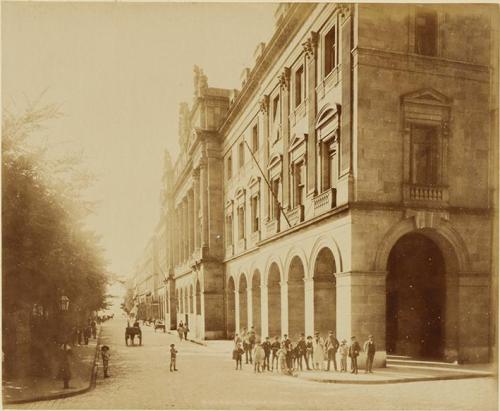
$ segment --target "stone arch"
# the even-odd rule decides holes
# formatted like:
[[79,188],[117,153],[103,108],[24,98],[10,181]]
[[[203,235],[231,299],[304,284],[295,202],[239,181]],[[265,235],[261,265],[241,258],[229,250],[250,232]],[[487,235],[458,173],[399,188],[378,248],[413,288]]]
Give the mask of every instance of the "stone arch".
[[281,285],[282,273],[277,261],[273,261],[266,270],[266,283],[268,294],[268,324],[269,336],[273,337],[281,335]]
[[304,282],[306,275],[306,269],[303,260],[298,254],[292,257],[288,266],[287,284],[288,296],[288,329],[289,335],[293,340],[297,339],[299,334],[304,332],[305,328],[305,286]]
[[269,274],[271,271],[271,267],[272,267],[274,263],[280,275],[280,281],[284,281],[283,267],[282,263],[278,257],[270,257],[266,263],[263,281],[264,279],[264,284],[267,285],[268,283],[269,278]]
[[[426,217],[424,213],[422,217],[417,215],[415,218],[407,218],[399,222],[388,230],[386,234],[383,236],[375,257],[374,268],[375,271],[386,271],[389,255],[396,242],[404,235],[415,231],[421,233],[437,243],[444,255],[447,264],[456,272],[470,272],[470,260],[468,251],[464,241],[448,222],[443,222],[439,221],[437,224],[433,221],[437,218]],[[427,216],[433,216],[433,214],[427,214]],[[441,219],[441,214],[438,218]]]
[[239,305],[239,327],[241,331],[244,328],[248,329],[248,286],[247,275],[244,273],[240,273],[238,281]]
[[[434,301],[443,301],[441,310],[443,318],[441,326],[442,342],[442,356],[448,360],[456,360],[458,356],[459,307],[458,303],[459,293],[459,284],[458,280],[460,272],[468,272],[470,268],[469,257],[465,243],[458,234],[445,219],[446,215],[430,213],[418,213],[412,218],[408,218],[400,222],[391,228],[383,239],[377,251],[374,267],[377,271],[390,272],[386,278],[386,333],[393,335],[393,323],[395,316],[404,315],[405,309],[400,308],[396,309],[398,303],[395,299],[393,287],[394,276],[391,271],[398,265],[390,265],[391,252],[407,237],[427,239],[427,250],[433,243],[438,252],[433,253],[432,260],[438,260],[441,254],[443,277],[441,286],[445,288],[440,295],[434,298],[432,292],[426,292],[427,306],[434,306]],[[422,254],[414,247],[415,252],[407,253],[408,257]],[[410,349],[409,354],[419,355],[417,351]],[[421,287],[410,283],[409,287]],[[409,299],[401,297],[401,302]],[[392,342],[389,348],[395,349]],[[403,314],[397,314],[400,310]]]
[[257,268],[253,273],[251,278],[252,298],[252,324],[256,333],[261,336],[261,285],[262,283],[261,278],[261,274]]
[[235,315],[236,311],[235,296],[235,281],[233,276],[228,276],[228,282],[226,292],[226,297],[227,305],[226,309],[227,317],[226,315],[227,327],[227,337],[233,339],[236,327]]
[[289,274],[292,262],[295,258],[299,258],[301,262],[304,269],[304,279],[306,276],[308,265],[308,261],[305,253],[303,250],[296,247],[293,247],[288,253],[285,262],[285,268],[283,276],[284,280],[288,282],[289,278]]
[[313,278],[314,274],[315,266],[315,262],[320,252],[323,248],[328,248],[332,252],[335,262],[336,272],[342,272],[344,271],[340,248],[335,240],[329,236],[320,236],[315,242],[311,250],[309,258],[309,263],[308,278]]
[[336,281],[335,272],[337,272],[335,257],[331,248],[324,245],[316,251],[314,260],[311,260],[313,289],[314,329],[319,331],[322,335],[326,335],[330,331],[336,332]]

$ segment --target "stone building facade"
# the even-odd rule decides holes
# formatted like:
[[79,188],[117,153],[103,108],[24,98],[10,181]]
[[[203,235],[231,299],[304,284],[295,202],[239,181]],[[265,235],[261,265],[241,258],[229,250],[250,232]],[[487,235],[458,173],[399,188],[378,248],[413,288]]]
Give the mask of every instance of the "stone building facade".
[[499,240],[495,230],[495,197],[498,193],[498,167],[493,169],[498,153],[498,93],[493,91],[498,87],[498,7],[482,5],[294,4],[280,4],[276,10],[276,30],[268,43],[256,47],[254,68],[243,70],[241,92],[210,88],[202,71],[195,70],[195,95],[192,107],[180,106],[180,157],[166,173],[171,175],[164,201],[170,236],[168,250],[168,292],[170,308],[201,338],[231,338],[233,334],[253,325],[260,336],[312,334],[317,330],[324,335],[330,330],[346,340],[355,334],[361,341],[373,334],[379,351],[375,358],[385,364],[386,353],[469,362],[489,361],[495,338],[497,273],[493,267]]

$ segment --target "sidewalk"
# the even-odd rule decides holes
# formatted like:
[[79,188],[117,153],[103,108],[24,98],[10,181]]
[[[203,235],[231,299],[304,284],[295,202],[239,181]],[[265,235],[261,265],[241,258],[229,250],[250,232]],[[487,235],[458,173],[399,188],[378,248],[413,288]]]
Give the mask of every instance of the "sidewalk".
[[397,366],[389,364],[386,368],[375,368],[373,374],[365,374],[365,370],[359,370],[359,374],[343,373],[332,371],[307,371],[298,373],[298,378],[313,381],[325,383],[350,384],[377,384],[400,383],[424,381],[490,377],[494,375],[492,364],[459,365],[450,368],[435,366]]
[[85,345],[77,347],[73,347],[73,354],[71,360],[71,372],[70,389],[63,389],[63,381],[55,378],[58,370],[54,370],[53,375],[50,377],[17,379],[13,380],[3,380],[2,388],[3,396],[3,404],[18,404],[37,401],[67,397],[85,392],[91,389],[95,380],[95,361],[97,353],[97,347],[99,340],[99,335],[98,338],[89,340],[89,345]]

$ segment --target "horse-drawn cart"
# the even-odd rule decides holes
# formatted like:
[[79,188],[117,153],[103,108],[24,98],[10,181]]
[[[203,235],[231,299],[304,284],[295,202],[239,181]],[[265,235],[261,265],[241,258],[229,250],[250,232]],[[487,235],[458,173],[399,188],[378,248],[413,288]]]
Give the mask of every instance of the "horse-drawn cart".
[[128,323],[125,332],[125,340],[127,347],[129,344],[129,339],[131,344],[131,345],[135,345],[135,337],[137,336],[139,341],[139,345],[142,345],[142,331],[137,321],[132,328]]

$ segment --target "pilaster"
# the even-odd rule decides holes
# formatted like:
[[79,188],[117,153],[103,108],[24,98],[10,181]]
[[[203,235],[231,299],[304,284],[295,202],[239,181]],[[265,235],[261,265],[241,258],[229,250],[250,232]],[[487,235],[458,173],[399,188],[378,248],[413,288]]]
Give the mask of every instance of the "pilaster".
[[314,331],[314,283],[313,278],[305,278],[304,281],[305,303],[305,335],[313,335]]
[[288,286],[287,282],[282,281],[280,282],[281,300],[281,335],[288,334],[289,329],[288,318]]
[[289,156],[288,152],[290,136],[289,120],[290,102],[290,68],[286,67],[279,77],[279,81],[281,90],[281,98],[282,122],[281,127],[282,131],[283,151],[283,169],[282,192],[283,194],[282,205],[284,209],[288,209],[290,207],[289,188],[290,183],[288,170],[289,160]]
[[268,312],[268,289],[267,285],[261,285],[261,333],[262,337],[270,336],[269,335]]

